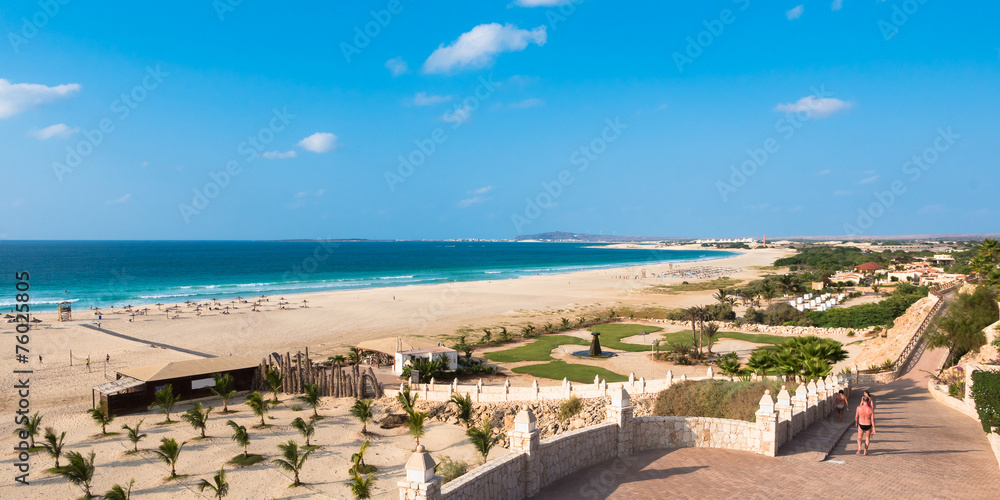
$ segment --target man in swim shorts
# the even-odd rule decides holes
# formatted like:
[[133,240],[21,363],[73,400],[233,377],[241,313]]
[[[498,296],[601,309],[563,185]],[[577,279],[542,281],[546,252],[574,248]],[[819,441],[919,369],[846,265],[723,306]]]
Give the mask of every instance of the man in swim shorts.
[[855,421],[858,431],[858,450],[855,454],[862,454],[867,455],[871,437],[875,434],[874,412],[871,399],[867,396],[863,396],[862,401],[856,411]]
[[843,390],[839,390],[835,397],[835,406],[838,417],[838,421],[843,422],[844,414],[848,406],[848,401],[845,395]]

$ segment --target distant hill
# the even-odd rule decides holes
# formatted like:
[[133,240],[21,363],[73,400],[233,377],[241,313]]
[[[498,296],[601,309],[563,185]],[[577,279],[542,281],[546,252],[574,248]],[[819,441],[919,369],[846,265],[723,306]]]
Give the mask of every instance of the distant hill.
[[687,238],[665,237],[631,236],[605,235],[595,235],[583,233],[560,232],[548,232],[531,235],[518,236],[515,241],[537,241],[560,242],[637,242],[660,241],[673,241]]

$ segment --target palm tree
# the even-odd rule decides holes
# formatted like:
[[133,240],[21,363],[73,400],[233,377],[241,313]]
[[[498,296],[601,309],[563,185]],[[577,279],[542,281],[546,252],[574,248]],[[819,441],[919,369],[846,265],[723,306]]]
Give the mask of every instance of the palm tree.
[[707,338],[707,346],[708,354],[711,355],[712,353],[712,346],[714,338],[718,335],[719,329],[718,324],[713,322],[709,322],[704,325],[701,332],[704,337]]
[[486,344],[490,343],[492,339],[492,335],[491,331],[487,328],[482,328],[482,329],[484,333],[482,337],[481,338],[480,342]]
[[1000,263],[1000,242],[994,238],[986,238],[980,245],[979,251],[989,259],[996,263]]
[[771,350],[759,349],[752,352],[750,357],[747,362],[747,368],[757,375],[766,375],[775,365],[774,357]]
[[232,437],[232,440],[240,445],[244,448],[244,458],[248,457],[248,453],[247,448],[249,444],[250,440],[249,434],[246,427],[238,424],[232,420],[228,420],[226,424],[233,429],[234,433]]
[[375,474],[371,473],[366,475],[363,475],[353,470],[351,472],[351,480],[346,484],[350,489],[356,500],[365,500],[371,498],[371,494],[375,481]]
[[769,305],[770,305],[772,301],[775,296],[775,291],[769,282],[765,281],[763,287],[762,296],[767,300]]
[[95,454],[92,450],[86,458],[78,452],[69,452],[66,456],[70,464],[58,468],[56,473],[75,485],[81,487],[85,494],[84,498],[94,498],[90,490],[90,485],[93,478],[95,468],[94,464]]
[[686,319],[691,322],[692,330],[692,334],[693,344],[700,347],[699,340],[697,333],[697,324],[701,317],[701,309],[695,306],[694,306],[684,310]]
[[246,403],[252,410],[255,415],[260,417],[261,421],[260,427],[266,426],[264,418],[269,408],[271,403],[265,400],[262,394],[258,391],[255,391],[246,396]]
[[562,317],[561,320],[562,329],[569,329],[571,324],[569,319]]
[[128,431],[128,439],[133,443],[134,447],[133,451],[137,452],[137,445],[139,441],[148,435],[140,432],[140,428],[144,420],[145,419],[141,419],[133,428],[125,424],[121,428]]
[[741,364],[738,359],[728,358],[729,357],[719,360],[718,365],[722,374],[732,377],[739,375],[742,371]]
[[174,406],[178,400],[178,396],[173,393],[171,384],[166,384],[163,388],[155,392],[154,402],[150,405],[150,409],[155,407],[165,414],[167,423],[172,422],[170,418],[170,414],[173,410]]
[[360,350],[356,347],[350,347],[348,354],[348,359],[350,363],[355,364],[359,363],[360,359]]
[[723,288],[719,288],[717,293],[714,294],[713,297],[719,304],[723,304],[727,303],[727,299],[729,295],[729,290]]
[[479,426],[474,426],[467,429],[467,435],[472,443],[483,458],[484,465],[490,451],[498,441],[499,436],[492,436],[490,423],[488,419],[484,419]]
[[285,376],[276,370],[268,369],[265,373],[265,383],[269,390],[273,395],[275,404],[279,403],[278,395],[281,389],[282,384]]
[[297,398],[301,401],[311,406],[314,412],[312,418],[315,419],[321,419],[317,412],[317,408],[320,403],[320,393],[318,384],[305,383],[303,386],[304,391],[304,395]]
[[301,417],[298,417],[292,421],[290,426],[299,431],[300,433],[306,440],[305,446],[310,448],[310,438],[315,434],[315,421],[310,420],[307,424]]
[[457,408],[457,419],[468,428],[471,424],[472,416],[472,402],[471,395],[467,394],[463,395],[455,393],[451,397],[450,402],[456,404]]
[[130,498],[131,492],[135,482],[133,477],[126,488],[118,484],[114,484],[111,489],[104,494],[104,500],[129,500]]
[[419,439],[425,434],[424,423],[428,414],[416,411],[409,415],[407,422],[409,433],[416,439],[416,446],[419,446]]
[[201,438],[205,438],[205,432],[210,412],[213,410],[213,407],[203,407],[202,402],[195,402],[193,406],[184,413],[181,418],[190,424],[194,429],[200,431]]
[[358,452],[351,455],[351,460],[354,464],[350,471],[360,472],[366,465],[364,462],[364,455],[370,447],[370,442],[366,440],[362,444]]
[[179,457],[183,445],[187,443],[182,441],[179,445],[174,438],[161,438],[161,444],[156,450],[152,450],[155,455],[171,467],[170,477],[173,478],[177,477],[175,467]]
[[223,413],[229,413],[228,406],[228,401],[236,396],[237,392],[234,388],[235,383],[234,378],[231,373],[220,374],[219,372],[212,375],[215,381],[214,385],[210,390],[221,399],[224,405]]
[[30,440],[30,447],[35,449],[35,437],[40,434],[42,429],[41,427],[42,415],[41,417],[37,411],[30,417],[21,417],[21,427],[14,430],[14,435],[20,435],[22,432],[27,434]]
[[367,423],[373,419],[373,412],[372,410],[373,400],[366,399],[357,400],[348,411],[363,424],[362,434],[367,434]]
[[87,411],[95,422],[102,427],[102,435],[107,435],[106,428],[114,419],[114,417],[110,412],[106,401],[102,400],[100,404],[96,408],[88,409]]
[[214,497],[220,499],[226,496],[229,491],[229,485],[226,479],[226,474],[223,467],[219,472],[214,475],[212,483],[205,479],[202,479],[198,486],[198,490],[202,492],[206,489],[210,489],[212,492]]
[[287,443],[277,444],[282,453],[282,458],[272,460],[273,464],[278,466],[283,469],[294,474],[294,481],[292,486],[300,486],[299,474],[306,460],[312,452],[307,450],[301,454],[297,443],[291,439]]
[[399,401],[403,409],[408,415],[413,413],[416,402],[419,396],[415,393],[411,392],[410,387],[407,386],[397,394],[397,401]]
[[346,360],[345,356],[341,355],[334,355],[332,361],[339,366],[343,364],[347,361]]
[[45,442],[42,445],[46,451],[55,461],[54,467],[58,469],[59,467],[59,460],[64,444],[64,439],[67,432],[63,432],[58,436],[56,436],[56,431],[51,427],[46,427],[44,437]]

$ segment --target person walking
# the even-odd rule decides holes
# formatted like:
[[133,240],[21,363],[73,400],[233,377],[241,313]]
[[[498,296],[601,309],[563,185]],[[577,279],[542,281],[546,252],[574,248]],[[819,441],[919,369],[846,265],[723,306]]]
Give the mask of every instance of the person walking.
[[835,397],[835,406],[838,417],[838,421],[843,422],[844,414],[848,407],[848,401],[845,395],[843,390],[839,390]]
[[855,422],[858,432],[858,450],[855,454],[862,454],[867,455],[871,439],[876,432],[873,405],[870,396],[865,395],[856,411]]

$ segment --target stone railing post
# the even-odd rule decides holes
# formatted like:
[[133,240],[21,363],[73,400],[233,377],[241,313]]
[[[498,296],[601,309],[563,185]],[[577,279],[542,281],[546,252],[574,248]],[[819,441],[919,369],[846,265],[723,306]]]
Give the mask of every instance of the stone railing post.
[[506,379],[504,385],[504,401],[509,401],[510,397],[510,383],[509,379]]
[[791,396],[785,386],[783,386],[777,397],[777,401],[775,405],[775,409],[778,415],[778,419],[777,446],[779,447],[786,442],[790,440],[793,435],[792,425],[793,411],[793,404],[791,400]]
[[624,387],[611,391],[611,404],[606,407],[607,413],[606,421],[618,424],[618,450],[617,457],[629,456],[632,452],[633,413],[634,407],[630,405],[630,399],[629,394]]
[[480,397],[481,385],[475,385],[477,386],[473,386],[472,393],[473,398],[476,403],[480,403]]
[[766,390],[760,401],[760,407],[756,414],[756,423],[761,432],[760,447],[754,452],[767,456],[773,457],[776,455],[778,434],[777,430],[778,424],[778,413],[775,409],[775,404],[769,390]]
[[540,442],[540,431],[536,429],[536,418],[526,405],[514,418],[514,430],[509,433],[510,443],[510,449],[512,453],[524,453],[526,458],[524,469],[519,479],[524,484],[524,497],[530,497],[535,495],[539,492],[541,485],[542,464],[538,457],[538,453]]
[[400,495],[400,500],[437,500],[441,498],[441,490],[442,478],[435,475],[435,462],[421,444],[405,465],[406,479],[397,483]]
[[821,378],[816,380],[817,402],[818,413],[817,414],[817,420],[820,420],[826,417],[829,409],[827,402],[828,394],[824,379]]
[[817,387],[814,381],[810,381],[806,386],[807,390],[807,404],[806,415],[807,413],[806,424],[807,427],[818,420],[818,406],[819,396],[817,392]]
[[712,366],[710,364],[707,369],[707,375],[708,379],[713,379],[714,377],[714,371]]
[[645,377],[640,377],[638,383],[639,384],[638,389],[638,394],[645,394],[646,392],[646,382],[644,378]]
[[565,398],[568,399],[573,396],[573,391],[572,382],[567,381],[565,389],[566,391]]
[[539,400],[539,386],[537,380],[538,379],[534,379],[532,385],[533,396],[532,400],[535,401]]
[[673,383],[673,375],[672,370],[668,370],[666,377],[667,388],[669,388]]
[[807,394],[807,390],[805,386],[801,384],[796,389],[795,393],[792,399],[792,435],[797,434],[807,427],[807,409],[808,403]]

